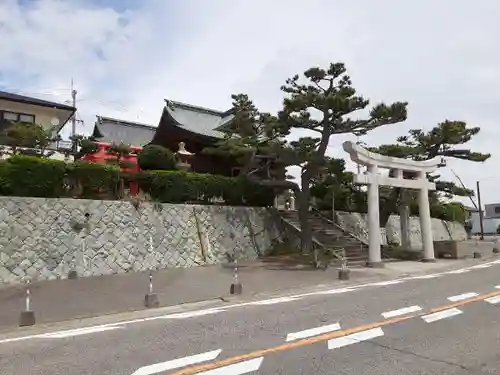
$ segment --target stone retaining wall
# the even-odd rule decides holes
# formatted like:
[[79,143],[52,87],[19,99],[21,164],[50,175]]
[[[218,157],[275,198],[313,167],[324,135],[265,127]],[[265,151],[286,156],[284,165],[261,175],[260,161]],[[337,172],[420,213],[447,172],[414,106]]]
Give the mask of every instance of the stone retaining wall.
[[[0,283],[15,283],[27,278],[34,279],[53,279],[67,277],[69,270],[76,270],[80,276],[91,276],[172,267],[189,267],[220,263],[226,261],[226,253],[237,254],[239,259],[253,259],[266,254],[276,243],[285,239],[297,242],[296,233],[292,233],[281,226],[274,212],[264,208],[162,204],[158,205],[145,203],[137,211],[129,201],[94,201],[90,200],[0,197]],[[338,221],[342,226],[367,242],[367,225],[364,214],[337,212]],[[434,240],[466,240],[466,233],[461,225],[433,219]],[[386,227],[387,239],[383,242],[400,241],[399,217],[393,216]],[[410,222],[412,247],[418,249],[421,244],[418,218],[412,218]],[[85,213],[89,213],[88,225],[79,231],[74,229],[85,223]]]
[[[336,212],[337,222],[341,227],[358,237],[364,242],[368,244],[368,226],[366,214],[342,212]],[[467,234],[463,226],[457,222],[449,222],[433,218],[432,223],[433,237],[434,241],[444,241],[448,240],[461,241],[467,240]],[[386,226],[382,231],[382,244],[393,243],[401,244],[400,216],[396,215],[391,215]],[[409,224],[409,230],[410,250],[422,250],[422,243],[419,217],[410,217]]]
[[[26,277],[34,279],[54,279],[66,276],[72,268],[80,275],[89,276],[171,267],[187,267],[220,263],[226,259],[226,253],[236,253],[240,259],[254,259],[261,253],[265,254],[280,235],[275,218],[267,209],[259,208],[160,204],[161,210],[156,210],[154,204],[143,204],[137,211],[129,201],[96,201],[88,200],[0,197],[0,283],[20,282]],[[85,213],[89,213],[88,230],[84,227],[78,234],[73,228],[85,223]]]

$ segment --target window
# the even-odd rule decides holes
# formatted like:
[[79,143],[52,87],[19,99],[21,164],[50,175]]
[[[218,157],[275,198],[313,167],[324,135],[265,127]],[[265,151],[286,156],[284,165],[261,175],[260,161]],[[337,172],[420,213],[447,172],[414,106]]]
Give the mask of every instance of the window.
[[30,114],[19,113],[7,111],[0,111],[0,120],[12,121],[13,122],[35,123],[35,116]]
[[35,116],[33,115],[23,114],[19,114],[19,120],[20,122],[31,123],[35,123]]
[[3,114],[3,118],[4,120],[13,121],[18,121],[18,114],[9,112],[4,112]]
[[495,214],[500,214],[500,206],[495,206],[494,209]]

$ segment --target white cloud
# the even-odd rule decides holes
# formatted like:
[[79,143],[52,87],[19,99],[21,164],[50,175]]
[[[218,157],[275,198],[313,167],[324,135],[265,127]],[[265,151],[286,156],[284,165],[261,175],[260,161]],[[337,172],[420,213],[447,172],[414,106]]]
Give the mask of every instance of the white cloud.
[[[409,100],[409,122],[373,131],[364,140],[369,143],[389,142],[409,128],[429,128],[446,118],[464,120],[482,127],[483,132],[471,143],[476,150],[494,152],[499,131],[496,122],[500,112],[497,102],[500,92],[500,51],[495,40],[500,31],[497,19],[500,12],[500,2],[484,0],[473,5],[464,0],[404,2],[392,0],[322,1],[277,0],[244,2],[240,1],[160,0],[115,2],[108,0],[105,8],[100,0],[52,0],[24,1],[0,0],[0,81],[10,89],[23,89],[26,93],[51,93],[60,100],[69,99],[69,82],[74,77],[79,93],[79,110],[89,131],[96,113],[152,123],[157,123],[164,97],[221,109],[229,107],[231,93],[247,91],[262,109],[276,109],[282,98],[279,88],[285,78],[311,66],[340,60],[346,62],[357,89],[373,101]],[[454,162],[453,167],[469,186],[474,186],[477,179],[483,179],[483,195],[486,202],[497,201],[496,186],[500,179],[489,170],[499,159],[495,154],[490,161],[482,165]],[[337,156],[343,155],[339,144],[348,137],[341,137],[331,142],[330,151]],[[446,177],[454,178],[451,172],[445,172]]]

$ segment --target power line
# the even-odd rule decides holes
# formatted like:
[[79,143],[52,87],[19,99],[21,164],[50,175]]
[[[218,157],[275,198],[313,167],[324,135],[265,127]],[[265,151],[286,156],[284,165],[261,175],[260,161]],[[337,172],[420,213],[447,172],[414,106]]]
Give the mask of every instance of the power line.
[[[467,189],[464,184],[462,180],[455,171],[451,168],[450,169],[451,171],[455,176],[458,180],[462,187],[465,191],[469,191],[471,189]],[[467,194],[467,195],[471,201],[473,205],[476,209],[478,209],[478,205],[476,203],[472,198],[472,194]]]

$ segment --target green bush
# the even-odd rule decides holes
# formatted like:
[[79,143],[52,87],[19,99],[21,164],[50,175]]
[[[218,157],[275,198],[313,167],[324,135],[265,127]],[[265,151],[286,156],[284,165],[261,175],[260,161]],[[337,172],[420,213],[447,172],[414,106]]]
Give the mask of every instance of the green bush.
[[147,171],[136,174],[135,178],[139,183],[142,190],[149,193],[154,200],[165,203],[169,203],[198,202],[208,204],[215,198],[222,198],[226,204],[231,205],[262,206],[268,206],[272,205],[274,195],[271,189],[255,185],[245,179],[237,178],[233,178],[208,174],[200,174],[181,171]]
[[63,194],[63,183],[66,172],[66,164],[61,161],[46,159],[32,156],[16,155],[0,162],[0,194],[14,196],[49,197],[57,197]]
[[121,174],[120,169],[117,165],[94,163],[79,160],[71,164],[67,164],[67,176],[72,188],[70,195],[85,199],[114,198],[119,198]]
[[159,145],[148,145],[139,153],[138,158],[138,163],[139,167],[143,170],[176,170],[175,166],[176,162],[174,154],[168,149]]
[[274,195],[272,189],[256,185],[245,179],[228,177],[206,174],[200,174],[181,171],[144,171],[136,174],[122,173],[119,167],[115,165],[88,162],[80,160],[69,164],[64,162],[29,156],[17,155],[0,162],[0,195],[7,196],[45,197],[49,198],[66,196],[75,198],[96,199],[118,199],[122,181],[138,182],[141,189],[150,194],[155,201],[165,203],[192,203],[211,204],[215,198],[222,198],[225,204],[230,205],[259,206],[272,206]]

